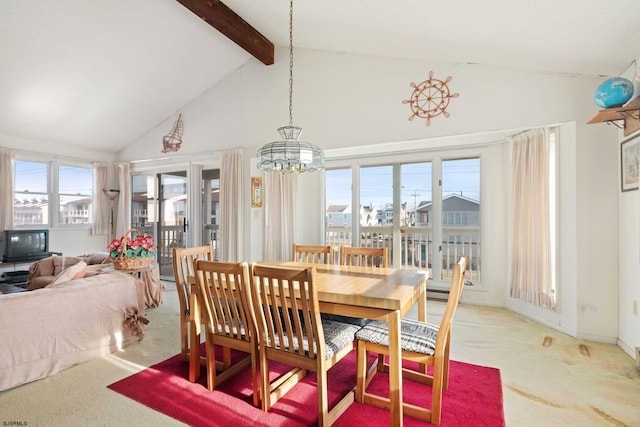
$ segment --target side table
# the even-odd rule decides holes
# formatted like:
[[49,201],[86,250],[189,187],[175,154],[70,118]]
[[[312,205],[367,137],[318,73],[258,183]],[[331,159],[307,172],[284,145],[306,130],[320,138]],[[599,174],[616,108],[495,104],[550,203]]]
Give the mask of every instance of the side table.
[[131,275],[138,280],[136,282],[138,286],[138,296],[141,314],[147,308],[154,308],[159,306],[162,301],[163,286],[159,279],[159,267],[157,262],[153,262],[149,266],[132,269],[117,269],[112,265],[107,266],[102,269],[103,273],[122,272]]
[[150,265],[143,267],[131,269],[117,269],[112,265],[107,266],[101,269],[104,272],[112,272],[117,271],[126,273],[134,276],[140,280],[144,271],[151,271],[158,267],[156,262],[152,262]]

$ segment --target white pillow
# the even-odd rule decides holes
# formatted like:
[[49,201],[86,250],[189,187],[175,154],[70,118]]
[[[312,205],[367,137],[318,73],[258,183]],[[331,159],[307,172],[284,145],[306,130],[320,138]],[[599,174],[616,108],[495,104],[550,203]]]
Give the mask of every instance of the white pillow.
[[61,272],[47,287],[48,288],[54,287],[59,284],[84,277],[86,273],[87,264],[82,261],[77,263]]

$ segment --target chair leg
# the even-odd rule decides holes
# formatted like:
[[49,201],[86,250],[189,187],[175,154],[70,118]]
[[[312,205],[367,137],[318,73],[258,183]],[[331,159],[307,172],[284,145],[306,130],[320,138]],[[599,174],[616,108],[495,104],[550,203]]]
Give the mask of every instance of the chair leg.
[[329,423],[327,382],[327,373],[325,369],[318,369],[317,372],[318,405],[318,418],[319,416],[318,426],[329,427]]
[[187,362],[189,360],[188,357],[189,346],[188,345],[188,337],[189,321],[182,319],[180,323],[181,350],[181,358],[183,362]]
[[441,420],[442,393],[443,391],[444,367],[444,357],[436,357],[434,361],[433,374],[432,394],[431,423],[436,425],[440,424]]
[[366,388],[367,370],[368,359],[367,355],[366,346],[365,342],[361,341],[357,341],[357,351],[356,374],[357,375],[356,382],[356,394],[355,398],[357,402],[362,403],[364,399],[364,393]]
[[377,371],[380,372],[387,372],[388,370],[389,369],[385,369],[385,355],[383,354],[378,354],[377,363]]
[[228,347],[223,347],[223,354],[222,358],[223,364],[223,370],[224,370],[228,369],[231,365],[231,349]]
[[207,386],[208,390],[213,391],[216,385],[216,367],[215,350],[213,342],[208,338],[205,345],[206,349],[206,362],[207,382]]
[[271,398],[269,376],[269,363],[264,352],[261,351],[259,359],[260,379],[260,386],[262,405],[261,404],[263,412],[268,412],[271,406]]
[[447,340],[444,351],[443,369],[442,378],[443,378],[442,382],[442,386],[444,390],[448,390],[449,369],[450,363],[449,355],[450,351],[450,334],[447,338]]
[[259,375],[259,371],[258,348],[256,347],[251,355],[252,378],[253,390],[253,405],[258,408],[260,404],[260,399],[261,393],[259,388],[260,384]]

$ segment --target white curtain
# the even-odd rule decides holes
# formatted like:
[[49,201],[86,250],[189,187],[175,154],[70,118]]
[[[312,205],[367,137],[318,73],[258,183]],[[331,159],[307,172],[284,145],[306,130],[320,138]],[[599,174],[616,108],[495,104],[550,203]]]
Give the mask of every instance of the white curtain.
[[266,260],[290,260],[296,226],[297,174],[272,173],[265,173],[264,185],[265,231],[263,252]]
[[119,189],[118,204],[116,219],[116,238],[120,238],[122,236],[129,230],[131,222],[131,183],[130,164],[125,162],[117,164]]
[[220,257],[222,262],[239,262],[243,260],[243,237],[244,187],[244,149],[240,148],[224,150],[221,153],[220,188],[220,203],[221,207],[220,220]]
[[92,230],[92,235],[104,235],[110,232],[109,227],[110,223],[111,207],[107,205],[106,200],[108,197],[104,190],[107,190],[107,164],[100,162],[93,162],[94,184],[93,207]]
[[14,167],[15,155],[14,151],[0,146],[0,231],[8,229],[13,229],[14,225],[14,200],[13,196],[14,178]]
[[511,175],[512,179],[511,192],[511,241],[512,255],[510,293],[511,297],[523,300],[534,305],[544,307],[553,307],[555,299],[552,293],[550,243],[549,162],[549,129],[535,129],[523,132],[510,138],[512,151],[511,160]]

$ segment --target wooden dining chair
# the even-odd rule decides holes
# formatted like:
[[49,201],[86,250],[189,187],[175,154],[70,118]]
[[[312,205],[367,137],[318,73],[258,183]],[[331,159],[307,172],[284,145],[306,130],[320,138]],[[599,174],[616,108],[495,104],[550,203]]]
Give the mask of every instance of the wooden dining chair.
[[[341,246],[339,249],[339,265],[362,266],[367,266],[388,268],[388,252],[387,248],[371,248],[357,247]],[[370,321],[367,319],[331,314],[322,313],[322,318],[337,321],[356,324],[362,327]]]
[[191,286],[187,279],[194,276],[194,260],[201,259],[211,261],[212,257],[211,245],[195,247],[187,248],[174,248],[172,254],[173,258],[174,276],[179,300],[180,314],[180,328],[181,356],[183,361],[188,361],[189,353],[189,333],[191,318],[190,308]]
[[359,247],[341,246],[339,249],[339,265],[366,266],[385,268],[388,268],[388,248],[385,247],[381,248],[371,248]]
[[[289,268],[254,264],[251,268],[251,293],[259,336],[260,384],[262,400],[262,409],[266,411],[300,379],[309,371],[316,371],[318,394],[318,426],[330,426],[347,408],[353,400],[353,395],[349,393],[329,411],[327,389],[327,371],[354,348],[354,334],[360,327],[344,323],[321,320],[316,285],[316,268]],[[269,378],[269,361],[278,361],[296,368],[270,383]]]
[[[432,389],[431,409],[403,402],[404,414],[435,424],[440,424],[441,418],[442,391],[448,389],[450,342],[452,321],[462,292],[466,271],[467,257],[461,257],[458,263],[453,266],[449,296],[440,325],[406,319],[401,320],[401,342],[402,360],[410,360],[419,364],[418,370],[403,368],[402,373],[403,378],[431,385]],[[356,401],[387,409],[391,406],[388,398],[368,393],[366,388],[376,371],[373,369],[370,376],[367,371],[367,352],[389,355],[389,332],[387,322],[373,321],[356,332],[357,360]],[[427,374],[427,365],[433,366],[432,375]],[[389,372],[387,365],[385,371]]]
[[[249,288],[249,271],[247,263],[225,263],[200,260],[196,260],[194,266],[199,302],[205,327],[205,334],[207,385],[209,390],[214,390],[217,385],[251,364],[252,369],[253,399],[254,406],[259,406],[259,393],[257,389],[258,355],[258,347]],[[231,357],[231,349],[247,352],[248,356],[232,364]],[[222,361],[216,361],[215,349],[216,345],[222,348]],[[222,371],[219,375],[216,370]]]
[[333,264],[333,254],[331,245],[324,246],[298,245],[294,244],[292,251],[292,258],[294,262],[299,262],[319,264]]

